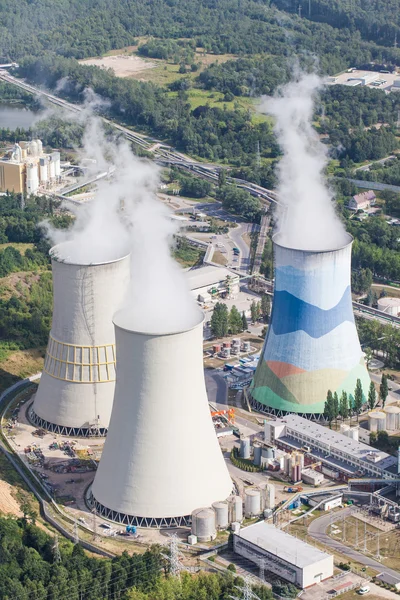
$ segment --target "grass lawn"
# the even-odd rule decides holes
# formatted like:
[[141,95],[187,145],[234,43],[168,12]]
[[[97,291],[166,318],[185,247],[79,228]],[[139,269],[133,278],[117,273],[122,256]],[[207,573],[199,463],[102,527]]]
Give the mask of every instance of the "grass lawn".
[[200,263],[205,253],[203,250],[197,248],[191,247],[186,248],[174,248],[173,255],[179,264],[185,268],[191,267]]
[[0,244],[0,250],[3,250],[8,247],[12,247],[17,250],[24,256],[27,249],[31,249],[31,251],[34,247],[34,244],[30,243],[3,243],[5,244]]

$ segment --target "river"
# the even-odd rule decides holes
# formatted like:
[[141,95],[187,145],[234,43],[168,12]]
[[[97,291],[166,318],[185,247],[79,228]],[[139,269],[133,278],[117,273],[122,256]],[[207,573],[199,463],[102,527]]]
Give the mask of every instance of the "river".
[[9,128],[10,130],[14,130],[19,127],[19,128],[28,129],[32,124],[37,116],[37,114],[30,110],[19,106],[15,106],[3,104],[0,104],[0,128]]

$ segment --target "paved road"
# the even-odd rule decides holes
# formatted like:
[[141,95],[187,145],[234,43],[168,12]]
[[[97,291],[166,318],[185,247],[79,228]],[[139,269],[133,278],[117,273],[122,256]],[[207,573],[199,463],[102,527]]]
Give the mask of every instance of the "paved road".
[[244,240],[242,236],[246,233],[250,233],[252,231],[253,225],[249,223],[243,223],[239,223],[237,227],[229,230],[229,236],[234,243],[235,247],[239,248],[240,252],[239,263],[239,268],[241,271],[248,272],[250,265],[250,248]]
[[391,155],[389,156],[384,158],[370,163],[359,168],[355,169],[355,173],[361,171],[369,171],[370,167],[374,164],[383,164],[388,161],[392,159],[395,159],[396,157],[395,155]]
[[385,572],[397,578],[400,578],[400,572],[394,570],[384,566],[385,565],[372,558],[364,555],[350,547],[345,545],[338,540],[333,539],[326,534],[326,532],[331,522],[341,520],[343,516],[347,517],[351,515],[352,510],[351,508],[347,508],[334,514],[325,515],[312,521],[308,529],[308,532],[311,537],[339,553],[368,567],[375,569],[379,572]]
[[[385,405],[391,404],[400,400],[400,384],[389,380],[387,385],[392,388],[389,392],[387,400]],[[370,378],[375,383],[380,384],[382,375],[377,373],[369,372]]]

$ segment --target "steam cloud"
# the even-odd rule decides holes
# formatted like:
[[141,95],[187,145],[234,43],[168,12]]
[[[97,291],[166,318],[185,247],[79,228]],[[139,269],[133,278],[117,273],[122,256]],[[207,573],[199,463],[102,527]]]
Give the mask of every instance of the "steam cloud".
[[157,199],[156,192],[159,180],[158,169],[152,164],[136,158],[125,140],[111,141],[105,136],[101,120],[90,112],[93,100],[91,96],[84,111],[85,131],[81,156],[95,158],[94,167],[96,171],[106,171],[113,174],[111,179],[99,181],[95,199],[91,202],[76,208],[74,225],[66,232],[47,226],[49,236],[53,243],[62,245],[57,248],[57,255],[60,259],[77,264],[105,263],[131,253],[131,277],[126,298],[122,298],[117,323],[126,328],[151,333],[167,333],[192,327],[200,321],[201,313],[190,294],[183,271],[171,256],[171,248],[178,225],[172,221],[170,210]]
[[317,75],[301,73],[295,81],[281,87],[273,98],[264,98],[261,107],[262,112],[275,116],[275,131],[284,155],[278,166],[279,185],[277,190],[281,203],[277,208],[278,242],[284,246],[306,250],[327,250],[337,248],[348,243],[348,236],[335,210],[333,195],[324,177],[324,169],[327,163],[327,148],[320,140],[312,125],[315,97],[323,82]]

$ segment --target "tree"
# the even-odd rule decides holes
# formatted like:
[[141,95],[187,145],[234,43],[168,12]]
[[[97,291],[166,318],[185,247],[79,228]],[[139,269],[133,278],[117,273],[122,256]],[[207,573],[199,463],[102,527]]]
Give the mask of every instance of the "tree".
[[371,348],[370,347],[366,347],[364,351],[366,366],[368,370],[370,365],[370,364],[373,357],[373,352]]
[[380,387],[380,397],[382,401],[382,405],[383,409],[385,407],[385,403],[388,395],[389,390],[388,387],[388,380],[387,376],[384,372],[382,375]]
[[235,335],[243,331],[243,325],[242,318],[236,306],[234,305],[233,305],[229,314],[229,329],[231,334]]
[[270,312],[270,299],[269,295],[264,293],[261,297],[261,314],[265,322],[269,322]]
[[324,415],[325,419],[329,422],[330,429],[331,428],[331,424],[333,419],[334,419],[334,408],[333,404],[334,404],[333,396],[331,390],[328,390],[327,395],[326,401],[324,407]]
[[354,410],[357,416],[357,422],[361,411],[363,402],[363,391],[361,381],[360,379],[357,379],[356,385],[354,393]]
[[223,337],[228,334],[229,320],[229,315],[227,306],[223,303],[218,302],[215,306],[211,319],[211,331],[215,337]]
[[349,414],[349,408],[347,394],[344,390],[341,395],[339,407],[339,413],[343,420],[344,421],[348,418]]
[[257,321],[259,317],[259,311],[257,305],[257,303],[253,300],[250,307],[251,315],[251,319],[253,323],[257,322]]
[[226,172],[224,168],[221,168],[218,172],[218,187],[220,188],[225,186],[226,184]]
[[243,311],[242,314],[242,325],[243,331],[246,331],[248,327],[248,323],[247,318],[245,314],[245,311]]
[[370,409],[373,410],[376,404],[376,392],[375,387],[373,382],[371,380],[368,395],[368,404]]
[[339,415],[339,401],[337,392],[335,391],[333,395],[333,401],[332,405],[333,417],[334,418],[336,422],[336,427],[337,425],[337,419]]

